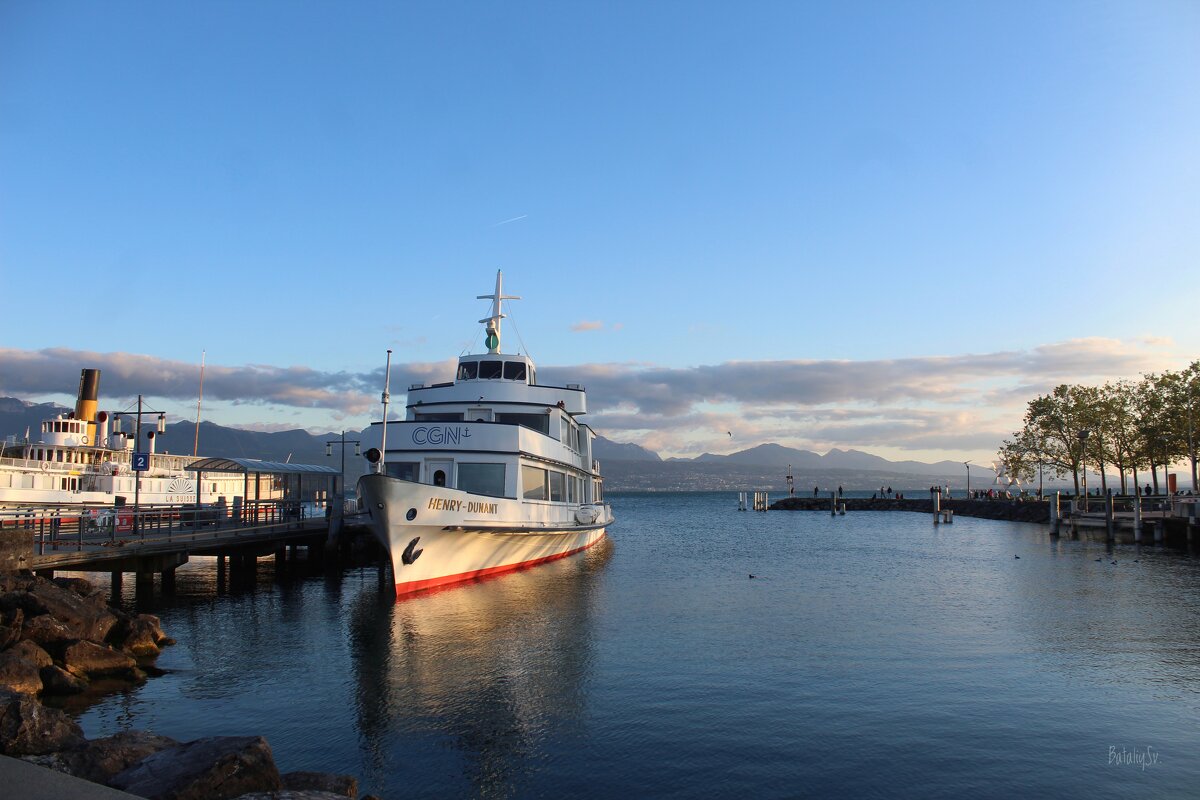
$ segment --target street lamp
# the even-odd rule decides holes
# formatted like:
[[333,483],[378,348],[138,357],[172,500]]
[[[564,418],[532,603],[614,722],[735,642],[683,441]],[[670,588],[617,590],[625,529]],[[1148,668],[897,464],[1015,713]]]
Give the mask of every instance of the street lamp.
[[971,499],[970,484],[970,466],[969,462],[963,462],[966,468],[967,474],[967,482],[966,489],[967,499]]
[[[157,425],[157,434],[165,434],[166,414],[149,408],[143,409],[143,396],[139,393],[137,401],[137,412],[114,412],[114,426],[119,429],[119,420],[122,415],[136,417],[134,437],[134,451],[130,470],[135,473],[135,490],[133,514],[133,535],[137,536],[141,533],[138,514],[139,508],[141,476],[136,473],[150,471],[150,452],[141,450],[141,431],[143,410],[158,414]],[[152,441],[155,431],[149,431],[146,438]]]
[[345,448],[347,444],[354,444],[355,447],[354,454],[357,457],[361,455],[360,440],[347,440],[345,430],[343,430],[339,439],[326,440],[326,457],[332,456],[332,449],[335,444],[341,445],[341,468],[339,480],[339,484],[340,492],[334,494],[344,496],[345,454]]
[[1078,432],[1081,447],[1080,460],[1082,472],[1083,506],[1083,512],[1087,514],[1088,510],[1087,487],[1086,482],[1086,445],[1087,439],[1090,434],[1090,430],[1085,428]]

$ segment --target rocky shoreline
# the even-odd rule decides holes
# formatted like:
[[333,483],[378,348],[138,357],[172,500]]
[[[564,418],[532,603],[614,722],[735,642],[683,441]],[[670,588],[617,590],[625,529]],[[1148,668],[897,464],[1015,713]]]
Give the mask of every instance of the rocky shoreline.
[[158,618],[147,614],[129,614],[108,605],[106,593],[80,578],[47,579],[28,572],[0,573],[0,754],[24,760],[138,796],[160,800],[331,800],[358,797],[357,781],[353,776],[313,772],[279,773],[267,740],[257,736],[222,736],[182,742],[147,731],[128,731],[89,741],[72,717],[52,705],[115,681],[130,685],[145,681],[163,647],[175,644],[161,629]]

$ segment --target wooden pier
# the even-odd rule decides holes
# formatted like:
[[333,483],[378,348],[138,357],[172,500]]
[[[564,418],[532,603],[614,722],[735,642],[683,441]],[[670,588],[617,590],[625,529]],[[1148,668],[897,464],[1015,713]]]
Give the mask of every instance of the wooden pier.
[[61,506],[0,510],[0,569],[29,569],[49,577],[56,570],[99,571],[112,573],[114,593],[118,592],[124,573],[134,572],[140,589],[159,573],[163,587],[173,586],[175,570],[194,556],[217,556],[219,575],[224,572],[227,559],[231,571],[249,567],[261,556],[274,554],[278,562],[295,556],[297,548],[305,548],[310,558],[322,558],[326,547],[336,545],[330,538],[331,524],[323,509],[292,502],[268,501],[248,503],[233,513],[221,507],[157,506],[137,510],[107,507]]

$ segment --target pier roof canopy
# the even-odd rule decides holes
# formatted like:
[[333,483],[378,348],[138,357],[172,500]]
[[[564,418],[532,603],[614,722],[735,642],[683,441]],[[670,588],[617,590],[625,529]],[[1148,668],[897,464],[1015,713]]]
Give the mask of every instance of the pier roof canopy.
[[197,460],[186,467],[187,471],[194,472],[250,474],[271,474],[275,475],[294,474],[307,474],[340,475],[340,469],[329,466],[265,461],[254,459],[213,457]]

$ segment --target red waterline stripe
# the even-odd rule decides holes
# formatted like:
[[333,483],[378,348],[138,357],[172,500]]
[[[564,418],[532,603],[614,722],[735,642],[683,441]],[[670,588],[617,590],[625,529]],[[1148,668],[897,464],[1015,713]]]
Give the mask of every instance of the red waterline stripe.
[[479,580],[504,573],[525,569],[576,554],[593,546],[605,537],[601,536],[591,543],[562,553],[513,564],[486,568],[442,577],[396,584],[396,597],[442,587],[461,582]]

